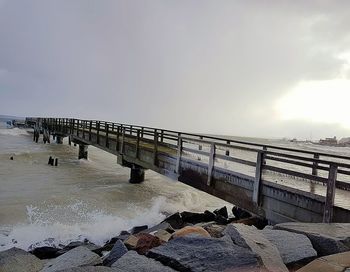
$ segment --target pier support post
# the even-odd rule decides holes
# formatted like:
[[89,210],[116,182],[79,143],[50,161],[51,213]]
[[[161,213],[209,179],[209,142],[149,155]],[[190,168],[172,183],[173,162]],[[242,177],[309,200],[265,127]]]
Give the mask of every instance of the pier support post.
[[81,159],[87,159],[88,157],[88,145],[80,144],[79,145],[79,153],[78,158]]
[[56,143],[59,144],[63,144],[63,137],[61,136],[56,135]]
[[144,181],[145,173],[145,169],[140,166],[133,164],[131,168],[129,169],[131,169],[130,173],[130,177],[129,182],[132,183],[140,183]]

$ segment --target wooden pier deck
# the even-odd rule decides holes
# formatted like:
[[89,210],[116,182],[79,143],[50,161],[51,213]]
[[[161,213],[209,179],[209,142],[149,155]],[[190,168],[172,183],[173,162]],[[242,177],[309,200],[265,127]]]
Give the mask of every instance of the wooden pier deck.
[[350,157],[343,156],[246,142],[225,138],[207,136],[153,128],[100,121],[59,118],[27,118],[26,122],[34,127],[46,130],[57,137],[70,137],[71,141],[76,143],[83,147],[92,145],[118,156],[118,162],[122,165],[132,168],[150,169],[166,176],[223,199],[252,213],[265,217],[273,223],[292,221],[311,222],[350,222]]

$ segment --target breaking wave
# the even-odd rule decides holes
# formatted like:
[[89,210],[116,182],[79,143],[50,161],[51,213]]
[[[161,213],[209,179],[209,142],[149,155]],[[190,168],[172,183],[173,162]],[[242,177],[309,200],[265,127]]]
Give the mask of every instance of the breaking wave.
[[29,135],[29,134],[26,130],[17,128],[5,129],[7,128],[0,128],[0,135],[7,135],[14,136],[25,135]]

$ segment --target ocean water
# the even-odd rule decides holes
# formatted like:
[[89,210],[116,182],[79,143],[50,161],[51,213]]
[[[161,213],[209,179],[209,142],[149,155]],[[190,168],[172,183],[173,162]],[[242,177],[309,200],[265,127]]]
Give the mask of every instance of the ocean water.
[[[74,240],[82,240],[86,238],[95,243],[100,245],[123,230],[127,230],[137,225],[154,225],[160,222],[168,214],[178,211],[203,211],[207,209],[212,210],[226,205],[231,210],[232,205],[219,199],[180,183],[169,179],[151,171],[146,171],[146,180],[141,184],[132,184],[128,182],[130,169],[121,167],[117,163],[117,157],[93,147],[89,147],[89,160],[78,160],[78,147],[69,146],[65,141],[64,145],[36,143],[32,142],[32,135],[23,130],[16,128],[12,129],[0,128],[0,251],[16,246],[27,250],[32,245],[51,245],[66,244]],[[47,164],[49,155],[59,159],[59,167],[52,167]],[[9,160],[12,155],[15,160]]]

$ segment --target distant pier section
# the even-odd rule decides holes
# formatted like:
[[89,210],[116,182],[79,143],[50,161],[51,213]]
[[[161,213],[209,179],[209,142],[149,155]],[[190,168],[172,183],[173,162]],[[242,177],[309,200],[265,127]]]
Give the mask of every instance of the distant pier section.
[[294,221],[309,222],[350,222],[350,157],[318,152],[308,151],[241,141],[228,138],[215,137],[169,130],[102,121],[61,118],[26,118],[26,124],[34,129],[34,139],[37,143],[41,134],[44,142],[50,142],[51,137],[58,144],[63,144],[63,138],[68,137],[68,144],[74,143],[79,146],[78,159],[88,159],[88,146],[91,145],[115,155],[119,164],[130,168],[130,183],[141,183],[145,177],[145,171],[149,169],[220,198],[256,215],[266,218],[272,223],[277,223]]

